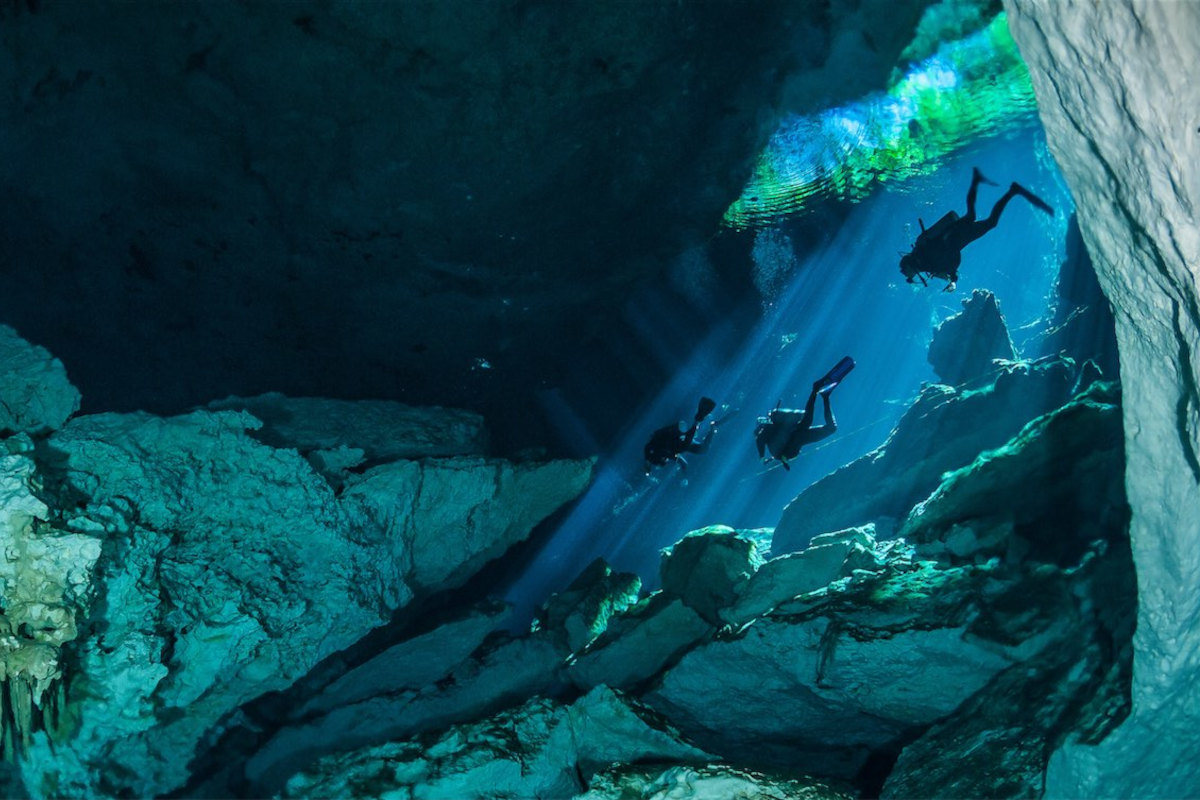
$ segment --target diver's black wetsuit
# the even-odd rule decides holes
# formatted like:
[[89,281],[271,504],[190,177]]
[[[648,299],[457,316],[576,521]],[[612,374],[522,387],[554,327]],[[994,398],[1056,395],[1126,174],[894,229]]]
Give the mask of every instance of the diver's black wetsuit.
[[[789,460],[796,457],[803,446],[825,439],[837,430],[837,423],[830,406],[831,385],[824,392],[819,381],[813,388],[802,412],[792,409],[775,408],[764,418],[759,417],[759,424],[755,432],[755,443],[761,459],[767,451],[787,469]],[[825,425],[813,427],[815,400],[819,393],[822,397]]]
[[1017,195],[1023,196],[1041,210],[1053,214],[1053,209],[1038,197],[1015,182],[996,203],[988,217],[983,220],[977,220],[975,207],[978,184],[985,182],[995,186],[975,168],[967,195],[967,208],[965,216],[952,218],[933,236],[923,232],[914,245],[912,252],[901,258],[901,270],[910,284],[921,272],[950,281],[949,291],[957,283],[962,249],[995,228],[1008,202]]
[[644,455],[647,471],[652,467],[663,466],[673,461],[686,468],[686,462],[682,457],[682,453],[705,453],[711,438],[711,431],[715,423],[709,423],[710,435],[699,442],[695,441],[701,421],[716,407],[714,402],[708,398],[702,398],[692,425],[685,431],[681,431],[677,424],[662,427],[654,431],[644,447]]

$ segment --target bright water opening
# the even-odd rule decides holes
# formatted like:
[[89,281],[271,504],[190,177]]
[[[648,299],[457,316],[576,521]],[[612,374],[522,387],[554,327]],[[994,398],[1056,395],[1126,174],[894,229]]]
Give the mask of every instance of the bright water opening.
[[[615,447],[600,457],[595,480],[507,594],[523,621],[549,594],[565,587],[596,557],[602,557],[616,569],[638,573],[648,589],[657,586],[660,552],[690,531],[715,523],[743,529],[775,527],[784,506],[810,483],[881,445],[925,382],[937,381],[926,355],[934,325],[958,312],[975,287],[996,294],[1019,352],[1032,356],[1064,250],[1067,222],[1074,205],[1047,151],[1040,128],[1030,128],[977,145],[944,164],[937,172],[890,184],[853,208],[826,245],[813,252],[798,253],[790,279],[749,333],[735,331],[716,314],[708,339],[695,347],[687,361],[669,366],[672,376],[665,389],[626,427]],[[1009,203],[997,228],[964,249],[957,292],[944,294],[940,280],[926,288],[906,284],[898,269],[899,252],[907,252],[919,231],[918,216],[929,226],[948,210],[965,211],[965,197],[975,165],[999,186],[980,186],[976,213],[983,219],[1011,181],[1020,182],[1056,208],[1053,219],[1018,197]],[[804,448],[789,470],[761,465],[752,439],[757,417],[777,405],[802,409],[812,384],[846,354],[855,358],[858,366],[831,395],[839,430],[832,438]],[[647,478],[642,472],[642,447],[652,432],[676,419],[689,421],[702,394],[720,404],[710,419],[724,417],[706,454],[687,455],[688,468],[663,467]],[[643,326],[650,347],[659,334],[644,308],[631,317]],[[661,336],[670,336],[668,312],[663,311]],[[822,424],[821,401],[817,401],[814,424]],[[731,336],[743,339],[730,348]]]

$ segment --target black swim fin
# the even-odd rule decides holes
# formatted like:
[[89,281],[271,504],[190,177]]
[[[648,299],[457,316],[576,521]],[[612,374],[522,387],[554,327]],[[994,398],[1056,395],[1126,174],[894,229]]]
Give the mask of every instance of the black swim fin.
[[842,359],[823,377],[817,382],[816,387],[818,391],[823,392],[830,391],[840,382],[855,368],[856,364],[852,357],[847,356]]
[[1011,188],[1026,199],[1037,208],[1053,216],[1054,212],[1053,208],[1042,200],[1042,199],[1019,184],[1014,182]]
[[997,186],[997,183],[989,179],[976,167],[973,167],[973,176],[972,178],[973,182],[978,182],[993,186]]
[[706,397],[702,397],[699,402],[697,411],[693,421],[698,422],[702,420],[716,408],[716,402],[710,398]]

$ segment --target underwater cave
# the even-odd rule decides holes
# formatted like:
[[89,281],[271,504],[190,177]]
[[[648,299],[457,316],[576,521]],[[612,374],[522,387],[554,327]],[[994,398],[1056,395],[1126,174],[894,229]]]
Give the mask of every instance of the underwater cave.
[[180,0],[0,0],[0,175],[8,212],[0,223],[0,536],[0,788],[7,797],[799,798],[1196,797],[1200,592],[1200,132],[1200,4],[1162,0],[600,0]]

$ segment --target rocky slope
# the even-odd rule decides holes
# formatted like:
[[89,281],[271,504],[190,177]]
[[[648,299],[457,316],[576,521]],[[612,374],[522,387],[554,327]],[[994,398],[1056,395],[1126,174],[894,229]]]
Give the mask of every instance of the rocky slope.
[[[951,414],[969,415],[975,395],[987,395],[987,415],[1016,429],[1006,439],[945,473],[933,471],[925,494],[896,517],[900,501],[886,493],[859,501],[864,526],[817,535],[793,553],[777,539],[765,549],[762,535],[716,526],[693,532],[663,554],[660,590],[638,598],[637,580],[592,564],[565,593],[552,599],[529,636],[478,638],[482,627],[468,615],[432,638],[361,671],[352,701],[334,708],[347,686],[331,685],[250,760],[246,773],[254,792],[316,797],[330,792],[493,798],[537,790],[564,797],[651,797],[677,775],[699,797],[703,775],[721,775],[724,788],[751,769],[753,792],[792,779],[797,793],[857,792],[892,797],[1040,795],[1050,752],[1069,737],[1098,742],[1128,715],[1135,591],[1122,480],[1124,462],[1119,387],[1059,358],[1048,410],[1039,415],[1024,399],[1046,380],[1030,365],[1006,365],[987,387],[942,399]],[[559,740],[563,704],[588,704],[611,697],[692,749],[685,755],[645,754],[654,764],[637,778],[618,760],[635,758],[613,742],[611,767],[591,756],[595,742],[578,736],[550,757],[542,743]],[[911,413],[901,420],[889,446],[931,435],[926,421]],[[509,766],[515,760],[527,766],[519,779]],[[1007,396],[998,387],[1006,381],[1018,386]]]
[[[158,795],[180,787],[190,778],[188,763],[238,707],[265,694],[286,689],[320,662],[382,625],[414,599],[458,586],[527,535],[535,524],[584,489],[592,470],[590,461],[509,462],[470,452],[480,439],[479,418],[450,411],[411,410],[395,404],[351,405],[269,398],[278,417],[269,428],[247,411],[201,410],[167,419],[143,413],[67,417],[79,401],[59,364],[32,346],[11,344],[14,360],[2,404],[35,436],[10,434],[0,468],[4,496],[3,663],[5,686],[4,747],[32,795]],[[30,372],[60,380],[22,380]],[[288,441],[308,442],[304,454]],[[316,404],[324,413],[303,417]]]

